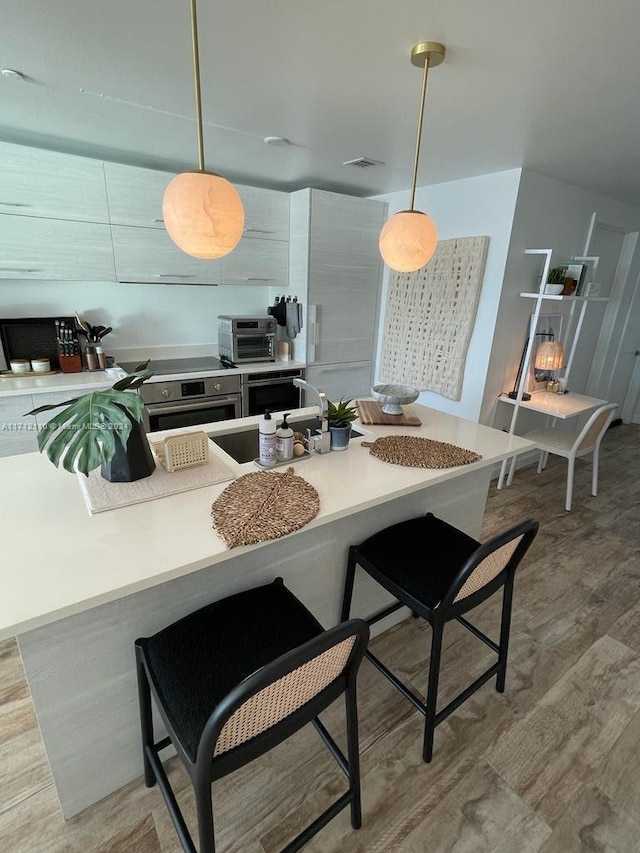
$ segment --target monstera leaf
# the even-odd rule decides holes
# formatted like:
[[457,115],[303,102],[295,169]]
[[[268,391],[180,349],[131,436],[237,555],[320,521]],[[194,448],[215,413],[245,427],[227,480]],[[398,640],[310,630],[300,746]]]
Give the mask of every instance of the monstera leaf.
[[115,383],[112,389],[96,391],[58,404],[41,406],[26,414],[33,415],[65,406],[64,410],[47,422],[38,433],[38,446],[57,467],[60,463],[64,469],[71,472],[77,470],[87,476],[90,471],[110,461],[116,453],[117,441],[126,449],[133,423],[141,421],[144,405],[140,395],[131,392],[139,387],[149,375],[147,362],[138,366],[134,372]]

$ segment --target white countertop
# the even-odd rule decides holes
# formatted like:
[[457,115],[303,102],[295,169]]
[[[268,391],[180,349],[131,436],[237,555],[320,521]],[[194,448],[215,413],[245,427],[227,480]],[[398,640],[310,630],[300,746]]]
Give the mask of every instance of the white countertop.
[[84,371],[80,373],[60,373],[44,376],[29,375],[25,376],[4,376],[0,378],[0,397],[67,391],[83,394],[94,389],[110,387],[119,377],[125,375],[122,371],[114,369],[99,371]]
[[[2,593],[0,597],[0,640],[203,568],[262,545],[248,546],[230,550],[211,527],[210,506],[228,483],[222,483],[92,516],[88,514],[77,476],[55,468],[46,457],[33,453],[0,459],[0,541],[2,545]],[[387,464],[371,456],[359,439],[353,439],[347,452],[316,455],[295,463],[296,472],[318,489],[321,510],[310,526],[322,525],[437,483],[464,476],[466,472],[488,466],[536,446],[531,441],[417,405],[410,409],[423,420],[420,428],[361,427],[372,437],[391,434],[419,435],[455,444],[482,454],[482,461],[450,469],[417,469]],[[259,421],[258,416],[198,427],[212,433],[252,427]],[[213,448],[239,475],[257,470],[251,462],[240,465],[217,447]],[[297,411],[300,417],[308,417],[316,411],[313,407]]]
[[[85,371],[81,373],[58,373],[46,376],[0,376],[0,397],[63,391],[69,391],[81,394],[97,388],[109,387],[119,378],[126,374],[117,367],[101,371]],[[212,376],[239,375],[305,369],[304,362],[278,360],[271,362],[246,363],[234,368],[183,373],[157,375],[150,378],[149,382],[196,379]]]

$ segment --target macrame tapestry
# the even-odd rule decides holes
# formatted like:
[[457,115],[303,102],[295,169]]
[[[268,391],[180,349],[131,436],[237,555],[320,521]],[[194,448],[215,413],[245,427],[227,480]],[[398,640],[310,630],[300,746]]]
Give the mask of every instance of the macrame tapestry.
[[391,272],[386,308],[381,366],[381,381],[401,384],[435,392],[449,399],[459,400],[461,396],[465,362],[481,289],[489,237],[482,236],[441,240],[430,262],[418,271],[409,273]]

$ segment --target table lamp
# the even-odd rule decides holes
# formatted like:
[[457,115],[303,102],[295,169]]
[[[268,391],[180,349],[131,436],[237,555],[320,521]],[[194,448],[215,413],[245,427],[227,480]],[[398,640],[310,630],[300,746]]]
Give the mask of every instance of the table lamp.
[[547,384],[546,390],[552,392],[557,392],[559,387],[555,375],[555,371],[563,368],[565,364],[565,355],[564,348],[561,342],[553,340],[542,342],[537,350],[534,365],[536,370],[541,370],[549,373],[550,377]]

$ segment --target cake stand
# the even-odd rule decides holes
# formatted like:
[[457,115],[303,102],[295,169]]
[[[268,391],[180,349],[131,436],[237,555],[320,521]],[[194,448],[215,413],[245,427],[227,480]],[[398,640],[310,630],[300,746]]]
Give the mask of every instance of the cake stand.
[[375,385],[371,390],[372,396],[378,401],[383,404],[382,410],[385,414],[394,415],[399,415],[403,414],[402,406],[412,403],[419,397],[419,390],[409,386],[390,384]]

